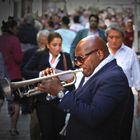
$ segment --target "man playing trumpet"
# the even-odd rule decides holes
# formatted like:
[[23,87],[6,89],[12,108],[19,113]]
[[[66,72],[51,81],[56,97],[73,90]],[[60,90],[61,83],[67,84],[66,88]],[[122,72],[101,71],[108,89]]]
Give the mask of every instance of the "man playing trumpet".
[[39,85],[39,89],[44,92],[50,93],[51,95],[60,97],[62,94],[60,103],[56,106],[65,112],[69,112],[71,114],[66,131],[66,140],[126,140],[124,131],[127,132],[126,121],[123,120],[132,114],[127,114],[129,108],[127,108],[131,102],[129,92],[129,87],[127,79],[122,69],[118,66],[114,57],[109,54],[108,49],[105,42],[99,37],[88,36],[80,41],[77,46],[75,52],[75,61],[76,65],[83,69],[84,78],[83,83],[77,90],[69,91],[64,88],[58,78],[51,79],[42,81],[42,84]]

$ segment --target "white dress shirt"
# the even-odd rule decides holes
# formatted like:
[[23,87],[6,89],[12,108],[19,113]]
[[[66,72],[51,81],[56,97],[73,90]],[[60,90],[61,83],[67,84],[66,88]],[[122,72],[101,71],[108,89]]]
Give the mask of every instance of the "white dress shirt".
[[[116,58],[117,62],[117,63],[121,68],[122,66],[122,68],[128,79],[129,85],[130,87],[134,87],[136,90],[140,90],[140,67],[139,63],[138,58],[134,50],[130,48],[123,44],[122,44],[121,48],[118,50],[114,56]],[[112,52],[109,49],[110,53]]]
[[49,61],[51,68],[56,68],[56,66],[58,63],[60,59],[60,54],[58,54],[58,55],[53,63],[51,62],[52,58],[52,54],[50,52],[49,55]]
[[[50,52],[49,55],[49,61],[51,68],[54,68],[55,69],[60,59],[60,56],[62,55],[58,54],[58,55],[53,63],[51,63],[52,58],[52,54]],[[39,72],[39,77],[45,76],[44,70],[43,70]]]

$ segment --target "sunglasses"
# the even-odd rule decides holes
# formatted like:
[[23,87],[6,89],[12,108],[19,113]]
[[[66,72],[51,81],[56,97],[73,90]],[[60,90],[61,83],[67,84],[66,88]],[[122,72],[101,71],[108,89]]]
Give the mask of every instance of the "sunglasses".
[[93,50],[90,52],[86,54],[84,55],[86,56],[75,56],[74,61],[77,66],[79,64],[77,63],[83,64],[88,57],[88,56],[97,51],[98,51],[98,49],[94,49],[96,50]]

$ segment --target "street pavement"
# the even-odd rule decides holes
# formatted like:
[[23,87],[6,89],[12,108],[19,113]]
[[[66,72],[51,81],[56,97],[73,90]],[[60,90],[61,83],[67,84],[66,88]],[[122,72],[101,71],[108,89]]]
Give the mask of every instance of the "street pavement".
[[25,115],[23,115],[20,113],[18,124],[19,135],[15,136],[11,136],[9,132],[10,126],[10,118],[8,114],[7,107],[7,101],[5,101],[1,109],[0,114],[0,140],[30,140],[29,126],[30,116],[29,114]]
[[[19,135],[15,136],[11,136],[9,132],[10,126],[10,120],[7,110],[7,101],[5,101],[1,109],[0,114],[0,140],[30,140],[30,131],[29,127],[30,123],[30,114],[24,115],[23,116],[20,112],[19,122],[18,120],[18,129],[20,133]],[[136,112],[137,95],[137,93],[134,89],[133,92],[135,96],[135,106],[134,117],[132,133],[132,139],[130,140],[140,140],[140,117],[137,117]]]

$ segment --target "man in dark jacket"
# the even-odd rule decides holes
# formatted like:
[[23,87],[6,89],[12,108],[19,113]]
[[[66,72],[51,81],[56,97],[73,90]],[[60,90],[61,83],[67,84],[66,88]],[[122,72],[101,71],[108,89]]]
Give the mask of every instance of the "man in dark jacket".
[[124,120],[132,113],[128,114],[127,113],[129,109],[128,107],[130,103],[131,105],[130,95],[128,91],[130,90],[127,79],[122,69],[117,65],[116,61],[113,56],[109,55],[108,48],[107,50],[106,44],[100,37],[90,36],[81,40],[78,44],[75,51],[75,62],[79,67],[83,68],[83,73],[85,77],[83,85],[75,91],[71,92],[66,91],[59,81],[58,79],[53,79],[48,81],[44,81],[40,86],[40,90],[41,89],[48,92],[53,95],[59,95],[63,93],[64,95],[59,105],[59,108],[70,113],[70,117],[66,131],[66,140],[78,140],[76,139],[85,140],[125,140],[121,137],[125,134],[123,128],[127,128],[125,127],[127,122]]

